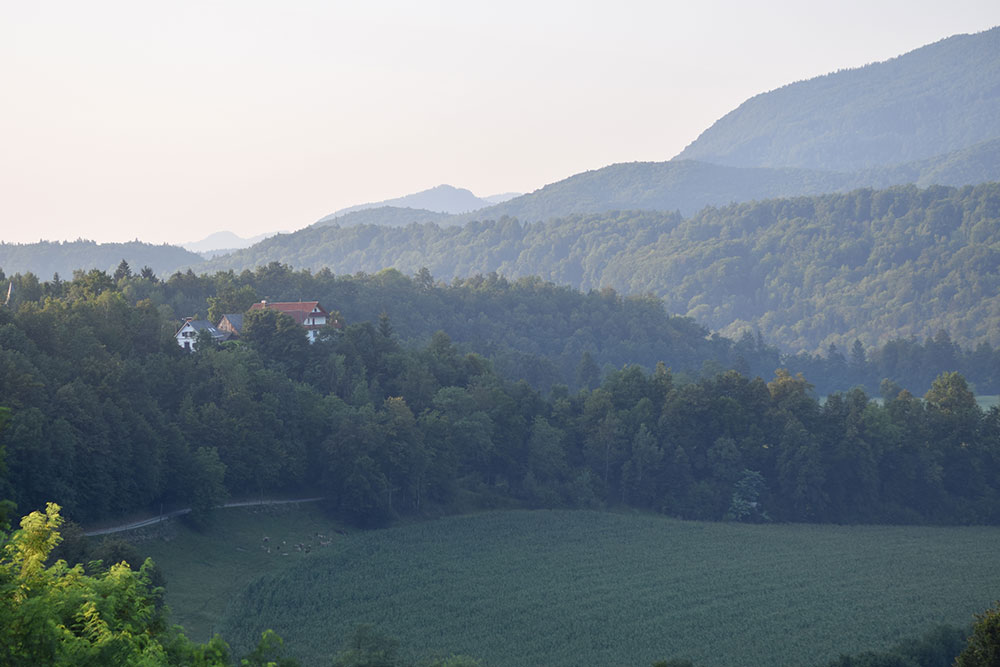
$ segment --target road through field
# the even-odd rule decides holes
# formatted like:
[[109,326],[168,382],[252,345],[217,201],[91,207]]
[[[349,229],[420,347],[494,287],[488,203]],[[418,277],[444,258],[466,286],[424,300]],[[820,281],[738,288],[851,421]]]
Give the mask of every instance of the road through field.
[[[85,531],[84,536],[96,536],[137,529],[160,523],[174,517],[190,513],[191,508],[183,508],[149,518],[115,526]],[[233,502],[218,506],[222,508],[242,507],[313,502],[321,500],[322,497],[279,500],[262,500]]]

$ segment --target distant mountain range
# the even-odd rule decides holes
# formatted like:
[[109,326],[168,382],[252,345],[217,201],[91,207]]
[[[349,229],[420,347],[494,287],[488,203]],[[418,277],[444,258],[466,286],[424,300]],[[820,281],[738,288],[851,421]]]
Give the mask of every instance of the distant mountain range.
[[464,213],[484,208],[518,196],[518,193],[505,193],[483,198],[476,197],[471,191],[445,184],[412,194],[379,202],[362,204],[341,209],[322,218],[314,224],[320,225],[328,224],[351,213],[366,209],[390,207],[400,209],[408,208],[439,213],[452,214]]

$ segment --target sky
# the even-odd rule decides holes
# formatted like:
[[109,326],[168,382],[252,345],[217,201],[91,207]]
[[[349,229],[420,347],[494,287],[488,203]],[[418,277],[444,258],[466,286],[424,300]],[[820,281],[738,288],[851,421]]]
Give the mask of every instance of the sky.
[[507,1],[453,0],[389,1],[125,0],[0,0],[0,241],[25,243],[46,240],[189,242],[226,229],[243,237],[302,228],[336,209],[408,194],[446,183],[483,195],[530,191],[580,172],[620,162],[669,160],[719,118],[751,96],[799,80],[890,58],[954,34],[978,32],[1000,24],[998,0],[846,0],[836,3],[728,0]]

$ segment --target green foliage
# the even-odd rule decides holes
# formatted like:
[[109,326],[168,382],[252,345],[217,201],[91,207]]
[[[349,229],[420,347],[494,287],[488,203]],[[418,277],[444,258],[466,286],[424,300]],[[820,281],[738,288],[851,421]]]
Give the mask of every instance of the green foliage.
[[886,651],[867,651],[854,655],[842,655],[836,660],[827,663],[824,667],[952,667],[955,657],[966,643],[966,632],[958,628],[947,626],[939,626],[929,631],[919,638],[903,641]]
[[977,620],[973,627],[973,631],[965,648],[955,661],[955,667],[994,667],[1000,663],[1000,602],[993,607],[977,616]]
[[6,665],[166,665],[171,664],[228,665],[227,649],[220,639],[202,647],[189,643],[176,628],[167,627],[165,613],[159,601],[163,591],[150,584],[151,561],[146,561],[139,570],[132,570],[127,563],[120,562],[92,575],[85,574],[82,566],[69,567],[62,559],[49,566],[45,564],[52,550],[59,544],[62,519],[57,505],[49,503],[44,513],[33,512],[22,519],[20,528],[5,541],[0,559],[0,662]]

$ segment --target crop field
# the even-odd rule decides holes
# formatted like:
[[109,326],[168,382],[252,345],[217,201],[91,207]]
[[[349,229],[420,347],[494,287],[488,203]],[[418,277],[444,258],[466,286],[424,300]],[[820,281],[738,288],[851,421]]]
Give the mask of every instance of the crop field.
[[1000,529],[979,527],[926,527],[766,525],[684,522],[655,516],[577,511],[511,511],[443,519],[351,536],[333,548],[258,579],[233,600],[220,629],[237,648],[254,642],[264,628],[275,629],[305,665],[325,665],[357,623],[370,623],[398,640],[410,658],[463,653],[482,659],[485,665],[648,665],[658,659],[687,657],[700,666],[815,665],[844,653],[883,648],[944,623],[963,627],[1000,596]]
[[[202,530],[193,530],[181,521],[172,521],[167,528],[158,527],[144,530],[130,536],[141,553],[152,558],[166,578],[166,602],[171,608],[171,622],[183,625],[186,635],[196,641],[207,641],[218,629],[218,623],[231,599],[257,577],[289,567],[344,539],[337,531],[339,526],[327,518],[315,504],[218,509],[211,524]],[[296,544],[313,544],[309,554],[295,548]],[[331,542],[324,548],[319,542]]]

